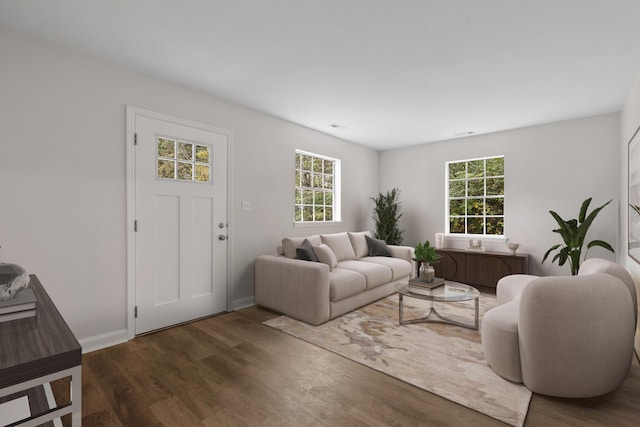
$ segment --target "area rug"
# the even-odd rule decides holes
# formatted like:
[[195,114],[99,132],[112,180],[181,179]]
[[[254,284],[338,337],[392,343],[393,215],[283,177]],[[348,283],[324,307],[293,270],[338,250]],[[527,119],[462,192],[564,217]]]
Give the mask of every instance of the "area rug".
[[[282,316],[263,322],[269,326],[435,394],[514,426],[522,426],[526,417],[532,393],[523,386],[505,380],[493,372],[485,360],[481,345],[480,332],[451,325],[421,323],[405,325],[398,325],[398,298],[396,294],[318,326],[313,326]],[[473,323],[473,301],[457,303],[436,303],[438,313],[465,323]],[[404,319],[422,317],[428,309],[428,301],[404,297]],[[490,308],[496,305],[495,295],[482,294],[480,298],[480,317]]]

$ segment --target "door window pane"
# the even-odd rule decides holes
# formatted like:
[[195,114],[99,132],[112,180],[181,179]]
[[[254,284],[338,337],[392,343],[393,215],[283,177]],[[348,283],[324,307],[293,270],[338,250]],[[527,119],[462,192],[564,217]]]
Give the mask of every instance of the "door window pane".
[[192,180],[193,165],[189,163],[178,162],[178,166],[177,175],[178,175],[178,179],[183,180]]
[[207,145],[181,141],[177,138],[157,137],[156,141],[157,147],[156,155],[157,161],[157,177],[160,179],[168,179],[177,180],[181,182],[190,182],[207,183],[211,182],[211,168],[213,167],[211,159],[211,147]]
[[183,142],[179,142],[178,145],[178,159],[181,160],[192,160],[193,156],[193,144]]

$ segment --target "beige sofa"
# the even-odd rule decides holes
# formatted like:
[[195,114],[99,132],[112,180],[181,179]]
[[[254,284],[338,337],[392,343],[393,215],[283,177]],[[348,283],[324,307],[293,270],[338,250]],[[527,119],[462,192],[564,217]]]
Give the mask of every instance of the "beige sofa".
[[[371,253],[371,246],[380,245],[380,241],[369,244],[366,238],[372,235],[368,232],[349,232],[317,235],[283,239],[277,255],[264,255],[257,257],[254,264],[255,282],[255,301],[258,305],[313,325],[320,324],[396,292],[396,285],[414,276],[413,247],[404,246],[382,245],[387,248],[390,256],[377,256],[376,252],[380,247],[374,247]],[[306,239],[317,257],[319,262],[296,259]]]
[[527,275],[506,276],[497,283],[498,306],[488,311],[482,319],[481,338],[486,360],[495,372],[511,381],[521,383],[534,392],[551,396],[580,398],[597,396],[612,391],[622,383],[628,374],[633,356],[633,345],[637,315],[637,299],[634,282],[626,269],[610,261],[596,258],[587,260],[582,264],[578,276],[561,276],[539,277]]

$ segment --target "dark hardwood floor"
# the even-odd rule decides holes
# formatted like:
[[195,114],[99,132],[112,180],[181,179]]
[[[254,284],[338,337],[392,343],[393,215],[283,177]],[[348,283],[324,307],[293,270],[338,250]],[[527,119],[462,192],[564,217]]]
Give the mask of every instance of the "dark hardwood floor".
[[[88,426],[386,426],[501,426],[505,424],[491,418],[265,326],[260,323],[277,315],[253,306],[244,310],[202,320],[140,337],[127,343],[83,355],[83,425]],[[621,388],[605,396],[591,399],[559,399],[533,395],[525,426],[640,426],[640,367],[635,359],[630,375]]]

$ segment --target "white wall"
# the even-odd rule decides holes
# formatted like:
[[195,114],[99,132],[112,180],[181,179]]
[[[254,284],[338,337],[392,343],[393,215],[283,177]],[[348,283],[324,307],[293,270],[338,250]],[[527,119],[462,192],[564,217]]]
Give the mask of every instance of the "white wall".
[[[505,155],[505,189],[506,235],[510,240],[521,244],[519,252],[530,254],[530,269],[532,274],[569,274],[568,264],[561,268],[547,260],[542,266],[541,259],[548,248],[561,241],[560,236],[551,231],[558,227],[548,211],[553,209],[563,218],[576,218],[582,201],[593,196],[592,207],[596,207],[613,198],[612,203],[600,212],[588,235],[588,239],[604,239],[615,248],[617,244],[618,208],[620,202],[618,164],[619,118],[618,113],[550,124],[417,146],[399,150],[385,151],[380,155],[381,191],[397,186],[401,191],[403,210],[402,226],[405,230],[405,242],[411,245],[429,239],[433,244],[435,232],[445,232],[445,162],[472,158]],[[589,250],[589,255],[615,259],[614,255],[599,248]],[[485,240],[485,246],[489,250],[508,251],[502,242],[489,243]],[[468,241],[447,239],[446,247],[465,247]]]
[[[378,152],[251,110],[8,31],[0,30],[0,130],[0,240],[5,260],[17,263],[38,276],[80,341],[126,330],[126,228],[125,105],[132,105],[228,129],[233,132],[232,196],[234,201],[231,211],[233,227],[230,231],[232,268],[230,273],[235,307],[251,304],[253,300],[253,260],[257,254],[274,252],[283,235],[368,229],[370,225],[371,198],[378,192]],[[295,148],[341,158],[343,174],[343,223],[339,226],[314,229],[293,227],[293,169]],[[241,212],[241,200],[251,200],[253,211]]]
[[[620,241],[619,250],[621,263],[630,271],[636,283],[636,288],[638,296],[640,297],[640,265],[628,256],[628,158],[628,144],[631,138],[640,125],[640,75],[639,73],[628,96],[621,113],[620,166],[621,207],[620,212]],[[635,348],[638,354],[640,354],[640,320],[636,332]]]
[[[602,239],[626,249],[626,240],[617,241],[617,229],[626,238],[626,209],[621,209],[618,227],[618,207],[626,204],[626,141],[640,123],[640,82],[636,83],[622,114],[622,136],[616,114],[501,132],[380,153],[251,110],[11,32],[0,30],[0,155],[0,242],[5,260],[15,262],[37,274],[80,340],[126,330],[126,234],[125,105],[129,104],[229,129],[233,132],[232,198],[231,273],[234,305],[250,305],[253,295],[252,262],[256,255],[272,252],[283,236],[372,228],[370,197],[394,187],[400,187],[406,243],[412,245],[444,230],[444,161],[504,154],[507,162],[507,236],[523,245],[520,251],[532,254],[532,273],[568,273],[568,269],[539,263],[544,251],[558,240],[548,209],[555,209],[563,216],[575,216],[582,200],[593,195],[595,206],[611,198],[615,201],[600,214],[589,236]],[[343,223],[339,226],[316,228],[294,228],[291,220],[293,151],[298,148],[343,159]],[[628,267],[640,278],[640,267],[625,256]],[[241,212],[240,201],[251,200],[253,211]],[[565,158],[575,152],[578,157],[565,165]],[[596,248],[593,255],[609,256]],[[496,243],[491,249],[504,249]]]

